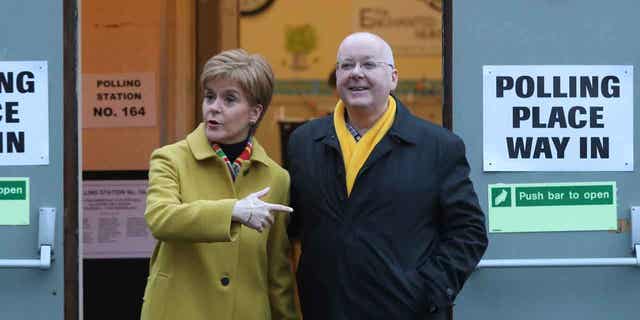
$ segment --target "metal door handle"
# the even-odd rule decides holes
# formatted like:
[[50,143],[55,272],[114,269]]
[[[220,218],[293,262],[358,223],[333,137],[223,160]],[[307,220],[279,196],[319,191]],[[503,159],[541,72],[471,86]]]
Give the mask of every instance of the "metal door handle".
[[510,268],[533,267],[585,267],[608,266],[633,266],[640,267],[640,207],[631,207],[631,248],[636,257],[618,258],[586,258],[564,259],[484,259],[479,262],[477,268]]
[[41,207],[39,211],[39,216],[38,237],[40,257],[39,259],[0,259],[0,268],[30,268],[49,269],[51,265],[53,249],[55,229],[55,220],[56,212],[55,208],[49,207]]

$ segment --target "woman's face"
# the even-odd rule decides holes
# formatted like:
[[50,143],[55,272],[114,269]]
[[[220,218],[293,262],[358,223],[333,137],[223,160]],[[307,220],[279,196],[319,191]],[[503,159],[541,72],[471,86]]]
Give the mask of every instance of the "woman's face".
[[251,106],[247,96],[236,81],[222,78],[216,78],[205,81],[204,92],[204,97],[202,106],[203,110],[203,120],[205,124],[205,132],[206,136],[211,143],[228,144],[239,143],[246,139],[250,130],[250,124],[257,122],[263,109],[261,105],[257,105]]

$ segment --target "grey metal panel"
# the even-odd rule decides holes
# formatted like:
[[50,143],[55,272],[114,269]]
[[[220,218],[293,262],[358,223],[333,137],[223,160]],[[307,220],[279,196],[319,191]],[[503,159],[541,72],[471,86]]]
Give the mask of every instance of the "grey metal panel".
[[[483,208],[487,212],[487,185],[493,183],[524,183],[602,181],[617,181],[618,217],[628,219],[630,207],[640,203],[640,178],[637,171],[640,130],[634,129],[635,172],[509,172],[483,173],[482,168],[482,65],[628,65],[640,66],[640,44],[636,36],[640,23],[637,16],[640,11],[640,2],[632,0],[603,1],[589,0],[488,0],[484,1],[456,0],[453,4],[453,130],[464,139],[472,171],[472,178]],[[479,270],[472,277],[459,297],[455,311],[455,319],[635,319],[634,302],[640,301],[640,269],[629,267],[601,268],[536,268]],[[490,245],[485,257],[490,259],[525,258],[602,258],[631,257],[629,233],[601,232],[571,232],[504,234],[490,234]],[[638,104],[638,76],[634,80],[634,102]],[[634,110],[634,123],[640,123],[638,112]]]
[[0,167],[0,177],[30,177],[30,226],[0,226],[0,258],[38,258],[38,207],[44,206],[57,208],[54,260],[50,270],[26,269],[0,269],[0,319],[63,319],[63,301],[64,297],[63,276],[63,186],[63,111],[63,1],[11,0],[2,0],[0,15],[4,27],[0,33],[0,61],[48,60],[50,164],[45,166],[30,166]]

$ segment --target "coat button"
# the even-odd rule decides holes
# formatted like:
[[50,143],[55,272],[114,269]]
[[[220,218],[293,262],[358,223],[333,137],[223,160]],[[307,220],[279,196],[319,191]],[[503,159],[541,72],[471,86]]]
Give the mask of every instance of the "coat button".
[[228,286],[230,282],[230,279],[227,277],[225,276],[221,278],[220,281],[223,286]]

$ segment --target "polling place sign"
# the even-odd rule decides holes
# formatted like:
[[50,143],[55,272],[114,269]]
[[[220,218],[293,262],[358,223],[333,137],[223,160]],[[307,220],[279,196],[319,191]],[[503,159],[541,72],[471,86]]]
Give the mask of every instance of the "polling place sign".
[[483,171],[633,171],[633,66],[617,65],[489,65],[483,67]]
[[156,125],[156,108],[157,110],[155,83],[156,78],[154,73],[144,73],[87,74],[83,74],[83,128],[144,127],[152,127]]
[[575,183],[519,184],[492,184],[488,186],[489,208],[489,231],[494,233],[511,232],[536,232],[571,231],[615,230],[617,226],[616,193],[616,182],[577,182]]
[[42,165],[49,164],[49,125],[48,90],[48,76],[47,61],[0,61],[0,165],[7,166]]

